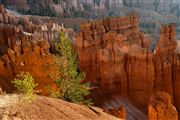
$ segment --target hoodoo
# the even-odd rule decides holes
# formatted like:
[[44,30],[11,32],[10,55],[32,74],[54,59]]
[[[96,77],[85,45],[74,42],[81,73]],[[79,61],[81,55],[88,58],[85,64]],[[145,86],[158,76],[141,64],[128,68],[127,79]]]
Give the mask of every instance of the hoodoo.
[[[151,42],[149,38],[139,30],[139,22],[137,14],[134,12],[126,16],[116,17],[112,17],[90,21],[83,22],[80,26],[80,30],[76,38],[76,46],[78,54],[78,61],[80,70],[86,72],[86,77],[84,81],[90,83],[92,99],[97,106],[103,108],[107,112],[117,117],[131,119],[141,119],[158,120],[160,119],[167,120],[171,118],[174,120],[178,119],[178,111],[180,112],[180,53],[177,48],[176,33],[176,24],[163,25],[161,26],[159,38],[156,42],[155,48],[151,49]],[[0,87],[2,91],[11,92],[15,89],[14,88],[11,83],[15,76],[17,74],[23,71],[29,72],[35,79],[38,84],[37,89],[43,94],[47,95],[49,90],[46,88],[50,86],[55,89],[57,87],[54,81],[50,77],[49,73],[55,71],[52,65],[54,60],[53,53],[52,40],[58,37],[58,32],[62,30],[66,30],[64,27],[52,22],[45,23],[32,17],[13,14],[9,12],[1,5],[0,8]],[[18,3],[11,0],[9,0],[13,5]],[[28,5],[27,3],[22,1],[23,6]]]
[[[53,87],[51,88],[56,88],[54,81],[52,80],[51,79],[48,72],[53,70],[52,66],[53,62],[53,56],[49,53],[50,45],[48,41],[52,40],[57,34],[57,31],[53,30],[53,24],[42,25],[38,25],[34,24],[30,21],[28,17],[22,16],[13,15],[7,12],[3,6],[1,4],[0,9],[0,56],[1,54],[0,61],[0,85],[4,91],[9,92],[10,92],[14,89],[12,86],[11,81],[14,79],[15,75],[23,71],[26,71],[30,73],[35,77],[36,81],[39,85],[38,84],[38,88],[42,93],[43,94],[47,94],[47,84],[48,84]],[[46,31],[41,28],[44,26],[49,26]],[[60,29],[60,26],[56,26],[56,29]]]
[[179,69],[179,58],[179,54],[176,50],[177,45],[176,40],[176,29],[175,24],[165,25],[161,26],[160,36],[154,51],[150,49],[150,40],[144,35],[139,31],[138,24],[138,19],[137,14],[133,13],[129,15],[122,17],[115,17],[93,21],[85,22],[81,24],[81,29],[79,35],[77,35],[77,46],[79,58],[79,63],[81,70],[85,71],[87,75],[86,81],[90,82],[98,88],[91,93],[95,101],[102,101],[115,95],[120,96],[127,98],[137,107],[142,110],[144,110],[149,102],[152,95],[157,92],[162,91],[169,93],[172,97],[172,100],[175,101],[175,105],[179,111],[180,109],[180,105],[179,107],[180,100],[178,87],[180,78]]
[[136,105],[141,108],[145,107],[147,102],[151,95],[153,88],[154,71],[153,58],[153,53],[149,49],[149,41],[143,34],[139,32],[138,23],[138,16],[134,13],[128,16],[111,18],[90,22],[82,23],[80,33],[77,37],[77,45],[79,57],[79,64],[81,69],[87,73],[87,80],[98,86],[97,91],[93,92],[93,96],[97,96],[94,98],[102,98],[107,99],[101,96],[111,97],[111,95],[116,94],[128,98]]

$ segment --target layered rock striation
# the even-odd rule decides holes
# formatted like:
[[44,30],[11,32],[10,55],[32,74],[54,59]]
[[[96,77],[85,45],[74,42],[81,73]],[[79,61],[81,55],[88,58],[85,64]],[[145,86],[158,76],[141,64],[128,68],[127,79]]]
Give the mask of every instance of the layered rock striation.
[[129,99],[134,105],[142,110],[145,109],[153,93],[159,91],[164,91],[170,94],[178,110],[180,109],[179,104],[179,93],[178,82],[180,78],[178,73],[179,71],[179,54],[176,50],[177,45],[176,40],[176,29],[174,24],[166,25],[162,25],[161,30],[160,37],[157,43],[155,50],[153,51],[150,50],[150,40],[139,31],[138,23],[138,19],[137,14],[133,13],[128,16],[122,17],[116,17],[104,19],[93,21],[85,22],[81,24],[81,30],[77,38],[77,46],[79,58],[79,65],[82,71],[86,71],[87,75],[86,81],[90,81],[92,86],[96,86],[96,90],[92,91],[92,96],[95,101],[101,100],[109,98],[113,95],[118,95],[123,96]]
[[[77,36],[76,43],[78,52],[80,69],[88,74],[85,81],[88,81],[92,87],[91,95],[95,103],[101,107],[108,108],[108,106],[112,106],[110,113],[121,117],[125,118],[126,113],[124,110],[120,111],[118,109],[120,105],[119,98],[113,102],[113,96],[122,96],[126,98],[137,107],[143,111],[147,108],[147,104],[151,101],[153,94],[159,91],[166,91],[172,98],[172,103],[176,105],[177,110],[180,110],[180,94],[179,90],[180,80],[180,62],[179,51],[175,48],[177,47],[176,38],[176,27],[174,24],[164,25],[161,28],[160,36],[154,51],[150,51],[150,42],[148,38],[139,31],[138,22],[138,16],[134,13],[121,17],[115,17],[93,21],[88,21],[81,24],[81,31]],[[49,76],[49,71],[53,71],[52,65],[53,63],[53,57],[49,51],[50,47],[49,43],[57,36],[57,31],[64,29],[63,26],[53,23],[46,23],[40,24],[30,20],[28,17],[13,15],[9,13],[0,5],[0,82],[0,86],[2,86],[3,91],[11,92],[13,89],[11,82],[15,76],[17,74],[22,71],[30,72],[39,84],[38,89],[42,91],[43,94],[46,94],[48,90],[48,84],[53,88],[57,88]],[[136,110],[135,120],[147,117],[145,115]],[[126,110],[128,115],[133,112]],[[156,110],[156,105],[151,108]],[[117,111],[113,108],[112,107],[117,107]],[[109,100],[110,102],[105,102]]]

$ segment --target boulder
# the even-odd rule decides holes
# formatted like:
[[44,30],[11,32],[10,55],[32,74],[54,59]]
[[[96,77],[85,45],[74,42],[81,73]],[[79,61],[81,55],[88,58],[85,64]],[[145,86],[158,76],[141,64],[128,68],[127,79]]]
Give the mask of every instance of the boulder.
[[114,109],[116,108],[112,109],[108,109],[104,111],[114,116],[123,120],[126,120],[126,111],[124,107],[122,106],[118,107],[120,108]]

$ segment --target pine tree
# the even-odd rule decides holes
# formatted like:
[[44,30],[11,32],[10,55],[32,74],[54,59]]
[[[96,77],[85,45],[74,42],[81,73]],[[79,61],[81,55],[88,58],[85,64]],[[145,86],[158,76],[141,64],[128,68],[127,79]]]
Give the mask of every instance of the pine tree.
[[87,104],[87,105],[92,103],[91,100],[88,100],[84,98],[89,94],[89,92],[87,83],[82,83],[82,81],[85,77],[85,74],[79,71],[78,67],[77,58],[77,53],[73,50],[72,45],[67,34],[64,32],[60,32],[59,35],[59,39],[56,41],[55,46],[57,53],[57,54],[55,58],[55,64],[57,71],[55,75],[52,77],[54,78],[57,85],[60,89],[59,95],[58,97],[67,101],[70,102],[81,104]]

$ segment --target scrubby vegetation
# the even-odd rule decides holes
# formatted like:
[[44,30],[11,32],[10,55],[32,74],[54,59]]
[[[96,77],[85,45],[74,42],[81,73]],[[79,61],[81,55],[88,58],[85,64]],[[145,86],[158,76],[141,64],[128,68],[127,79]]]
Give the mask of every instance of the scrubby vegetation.
[[35,97],[36,90],[34,90],[37,85],[34,80],[34,79],[30,73],[26,72],[21,72],[21,73],[16,76],[16,78],[11,82],[15,85],[14,86],[17,90],[17,92],[23,94],[25,99],[30,100],[30,101],[36,98]]
[[75,51],[73,50],[72,45],[67,34],[64,32],[60,32],[59,35],[59,39],[55,42],[55,46],[56,50],[57,53],[55,57],[55,61],[54,65],[55,65],[57,71],[55,75],[51,77],[55,80],[55,81],[60,90],[57,95],[57,92],[52,92],[52,94],[56,96],[58,95],[58,97],[69,102],[71,102],[81,104],[92,104],[91,100],[88,100],[84,98],[89,94],[88,87],[87,83],[82,83],[82,81],[85,77],[85,74],[79,71],[78,66],[77,59],[77,55]]

